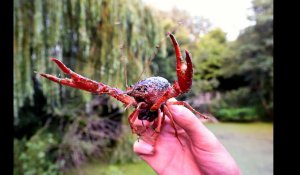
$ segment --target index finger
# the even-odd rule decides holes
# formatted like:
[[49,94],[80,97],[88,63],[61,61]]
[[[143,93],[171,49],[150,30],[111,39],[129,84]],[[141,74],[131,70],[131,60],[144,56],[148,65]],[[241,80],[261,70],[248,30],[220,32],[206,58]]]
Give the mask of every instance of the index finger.
[[175,123],[179,126],[184,129],[187,134],[190,138],[193,144],[202,148],[208,151],[214,151],[216,147],[218,150],[221,144],[220,143],[214,134],[201,122],[199,118],[195,115],[188,109],[183,106],[179,105],[168,105],[168,107],[173,116]]

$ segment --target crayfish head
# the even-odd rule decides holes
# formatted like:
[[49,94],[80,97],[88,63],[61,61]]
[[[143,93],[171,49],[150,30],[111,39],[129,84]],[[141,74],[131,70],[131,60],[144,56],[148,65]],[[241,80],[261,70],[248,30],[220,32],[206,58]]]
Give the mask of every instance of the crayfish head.
[[134,97],[137,102],[144,102],[150,105],[154,104],[157,100],[159,98],[164,94],[171,85],[170,84],[165,78],[159,77],[151,77],[140,81],[133,85],[128,87],[125,93],[130,96]]

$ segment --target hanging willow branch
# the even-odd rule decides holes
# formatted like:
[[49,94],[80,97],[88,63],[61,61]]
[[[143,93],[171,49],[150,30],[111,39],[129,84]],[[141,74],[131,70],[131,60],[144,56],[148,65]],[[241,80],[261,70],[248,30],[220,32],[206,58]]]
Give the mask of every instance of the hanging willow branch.
[[[150,10],[137,0],[115,0],[111,1],[107,0],[67,0],[55,1],[47,0],[43,1],[37,0],[16,0],[14,3],[14,111],[15,117],[18,117],[18,111],[24,104],[25,99],[29,99],[31,105],[34,105],[33,97],[34,91],[33,82],[32,78],[38,78],[42,86],[43,93],[47,98],[47,103],[50,109],[61,106],[61,100],[74,97],[79,95],[83,100],[89,100],[92,96],[85,92],[61,88],[56,84],[40,79],[36,75],[33,71],[44,72],[58,75],[61,74],[56,66],[50,61],[49,57],[55,57],[62,60],[73,70],[92,79],[106,83],[116,87],[123,88],[125,83],[124,70],[124,61],[122,61],[122,57],[127,59],[128,79],[129,83],[134,83],[142,72],[143,66],[153,53],[156,45],[162,36],[162,31],[155,22]],[[121,44],[124,46],[123,56],[120,49]]]

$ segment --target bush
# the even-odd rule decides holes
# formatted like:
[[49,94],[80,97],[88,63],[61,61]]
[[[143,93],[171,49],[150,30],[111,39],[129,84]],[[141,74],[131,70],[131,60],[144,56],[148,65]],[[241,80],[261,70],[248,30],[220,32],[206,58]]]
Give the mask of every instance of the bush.
[[220,119],[220,120],[241,121],[252,121],[257,119],[258,118],[256,112],[255,108],[248,107],[245,107],[241,108],[226,108],[220,109],[215,113],[216,117]]
[[54,160],[51,160],[52,153],[50,151],[58,145],[52,134],[44,132],[44,129],[41,129],[26,142],[26,140],[14,140],[14,174],[35,175],[37,174],[42,175],[60,175],[58,165],[56,165]]
[[58,158],[59,166],[61,170],[67,170],[73,168],[78,167],[86,163],[90,160],[96,159],[105,161],[109,159],[112,151],[115,146],[115,143],[119,137],[121,133],[121,126],[118,121],[115,121],[109,118],[100,118],[96,116],[90,117],[79,116],[73,123],[69,125],[63,137],[62,142],[59,147]]
[[252,104],[256,104],[254,103],[253,103],[250,94],[250,89],[247,87],[243,87],[235,90],[228,91],[224,94],[223,98],[223,102],[222,102],[221,106],[226,107],[231,107],[238,108],[244,106],[245,106]]
[[257,109],[257,107],[255,99],[252,99],[250,93],[250,89],[245,87],[243,87],[238,89],[229,91],[223,94],[221,98],[216,99],[212,101],[211,108],[212,112],[219,120],[228,121],[253,121],[258,119],[259,117]]
[[134,137],[128,125],[124,125],[123,128],[123,133],[121,137],[119,139],[117,143],[117,146],[115,147],[110,159],[110,163],[113,164],[119,164],[131,162],[137,162],[142,160],[133,152],[133,151],[132,147],[136,139],[135,135]]

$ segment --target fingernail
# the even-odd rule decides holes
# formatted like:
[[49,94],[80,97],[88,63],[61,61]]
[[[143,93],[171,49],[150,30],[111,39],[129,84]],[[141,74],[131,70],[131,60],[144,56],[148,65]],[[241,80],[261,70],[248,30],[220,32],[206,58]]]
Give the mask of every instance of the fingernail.
[[134,152],[138,153],[136,154],[140,154],[153,155],[154,153],[154,147],[151,145],[142,140],[138,140],[140,141],[136,141],[134,144]]

